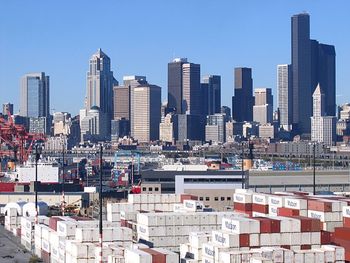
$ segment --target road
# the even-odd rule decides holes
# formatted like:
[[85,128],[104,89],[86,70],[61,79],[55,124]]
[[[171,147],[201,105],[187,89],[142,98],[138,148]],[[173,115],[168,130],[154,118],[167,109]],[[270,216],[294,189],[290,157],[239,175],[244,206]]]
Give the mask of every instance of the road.
[[4,228],[1,224],[0,226],[0,262],[3,263],[28,263],[31,257],[31,253],[26,251],[24,247],[20,244],[20,240],[19,238],[12,235],[13,234],[4,229]]

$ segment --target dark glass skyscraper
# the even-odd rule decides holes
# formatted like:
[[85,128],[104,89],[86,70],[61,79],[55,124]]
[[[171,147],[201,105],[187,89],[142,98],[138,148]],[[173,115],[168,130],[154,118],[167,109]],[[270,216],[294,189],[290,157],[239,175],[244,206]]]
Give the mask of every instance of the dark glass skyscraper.
[[312,112],[312,99],[311,70],[311,53],[310,30],[310,19],[308,14],[303,13],[292,16],[291,21],[291,42],[292,72],[292,77],[293,117],[292,119],[293,123],[293,129],[296,129],[300,133],[311,133],[310,119]]
[[189,114],[200,115],[202,111],[201,108],[201,99],[200,76],[200,64],[189,63],[184,57],[180,59],[176,59],[168,64],[168,108],[174,110],[178,114]]
[[203,80],[201,84],[202,96],[203,99],[202,104],[202,109],[203,115],[212,115],[216,113],[220,113],[221,109],[221,77],[217,75],[209,75],[204,77],[203,76]]
[[252,94],[253,93],[253,89],[252,68],[242,68],[235,68],[234,73],[234,95],[232,98],[232,113],[233,119],[239,122],[246,121],[253,121],[253,110],[254,98]]

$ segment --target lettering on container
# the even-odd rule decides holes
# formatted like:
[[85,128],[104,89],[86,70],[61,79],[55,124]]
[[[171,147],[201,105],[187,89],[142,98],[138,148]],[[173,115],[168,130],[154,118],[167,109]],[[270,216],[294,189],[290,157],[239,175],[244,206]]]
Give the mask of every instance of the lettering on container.
[[295,207],[297,206],[297,202],[288,200],[288,202],[287,200],[288,206]]
[[270,207],[271,214],[272,213],[277,213],[277,209],[274,207]]
[[194,206],[194,204],[193,203],[185,202],[185,206],[188,208],[193,208]]
[[215,253],[215,251],[210,249],[207,247],[205,247],[205,253],[210,256],[214,257]]
[[312,218],[321,219],[321,215],[314,212],[311,212],[310,215]]
[[345,210],[345,214],[349,216],[350,216],[350,208],[346,208]]
[[276,205],[280,204],[280,200],[272,198],[271,200],[270,198],[271,203],[275,205]]
[[65,228],[63,226],[59,226],[59,232],[64,232],[65,230]]
[[260,203],[264,202],[264,199],[260,197],[254,196],[254,198],[255,202]]
[[238,195],[235,195],[236,200],[239,201],[243,201],[243,197]]
[[225,222],[225,226],[226,228],[231,230],[235,230],[237,226],[236,225],[231,223],[232,222],[226,221]]
[[142,233],[146,233],[146,229],[141,226],[139,226],[139,231]]
[[218,242],[223,244],[226,243],[226,238],[223,238],[225,237],[218,235],[220,234],[215,234],[215,240]]

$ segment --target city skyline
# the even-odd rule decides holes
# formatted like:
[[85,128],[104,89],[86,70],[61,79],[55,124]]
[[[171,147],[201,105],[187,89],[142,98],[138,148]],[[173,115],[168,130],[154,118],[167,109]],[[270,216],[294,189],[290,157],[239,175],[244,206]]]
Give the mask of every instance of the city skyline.
[[[345,35],[347,19],[344,6],[330,19],[324,19],[330,7],[337,4],[324,2],[319,6],[308,4],[297,4],[272,2],[260,4],[256,1],[238,5],[226,1],[218,5],[208,2],[200,7],[192,3],[186,5],[181,1],[177,4],[160,5],[158,10],[152,2],[148,5],[141,3],[133,8],[141,14],[144,10],[152,13],[155,17],[150,17],[140,28],[139,17],[125,28],[113,23],[100,29],[101,38],[91,40],[88,28],[93,22],[87,20],[89,16],[77,14],[83,19],[69,28],[68,24],[74,21],[79,3],[72,4],[71,10],[66,10],[63,5],[41,3],[41,8],[49,7],[43,16],[28,18],[25,12],[39,7],[39,3],[22,3],[21,8],[13,2],[0,5],[8,11],[0,19],[0,55],[9,64],[0,72],[0,91],[3,95],[3,103],[8,101],[15,104],[15,113],[19,108],[19,87],[20,77],[28,72],[45,71],[51,78],[51,111],[68,111],[75,115],[83,105],[83,101],[76,98],[84,98],[86,89],[86,62],[100,46],[111,58],[113,71],[117,80],[121,83],[123,75],[146,75],[150,82],[162,87],[162,101],[166,100],[167,88],[167,65],[174,57],[187,57],[190,61],[201,65],[201,75],[220,75],[222,79],[222,105],[231,106],[230,98],[233,94],[233,71],[235,67],[249,67],[253,69],[254,88],[264,87],[273,89],[275,106],[277,96],[276,65],[290,63],[290,17],[305,10],[310,14],[311,38],[337,46],[337,103],[341,104],[350,101],[350,95],[346,93],[347,82],[346,61],[350,58],[347,49],[349,42]],[[192,14],[194,10],[211,13],[212,17],[209,21],[202,18],[185,28],[183,22],[176,26],[167,15],[171,12],[178,11],[180,18]],[[114,38],[133,31],[138,32],[127,44],[116,42]],[[48,35],[43,42],[36,41],[38,34],[34,28],[39,25],[44,27]],[[111,9],[106,11],[109,15],[118,8],[125,9],[134,5],[122,4],[113,4],[107,1],[106,6]],[[142,49],[137,38],[149,34],[154,38],[150,43],[142,42]],[[250,13],[244,23],[240,21],[242,11],[250,9]],[[256,19],[256,14],[262,12],[271,19]],[[95,6],[87,4],[82,7],[82,12],[92,10]],[[64,11],[66,21],[61,25],[57,22]],[[10,19],[11,11],[19,14],[15,22]],[[184,37],[187,41],[174,41],[174,36]],[[118,16],[122,20],[126,15],[118,11]],[[259,27],[270,29],[260,33]],[[210,30],[215,30],[215,37],[209,34]],[[71,96],[61,96],[70,91]],[[163,25],[159,25],[158,19],[162,19]],[[68,55],[71,63],[67,64]],[[227,10],[235,10],[232,14]],[[168,25],[170,30],[164,30]],[[216,10],[220,13],[211,12]]]

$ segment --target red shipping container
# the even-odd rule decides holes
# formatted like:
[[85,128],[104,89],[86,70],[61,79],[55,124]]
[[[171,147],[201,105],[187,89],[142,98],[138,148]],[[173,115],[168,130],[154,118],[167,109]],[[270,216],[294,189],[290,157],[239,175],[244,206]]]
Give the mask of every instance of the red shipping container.
[[301,245],[301,250],[307,250],[311,249],[311,245]]
[[307,196],[310,194],[308,192],[296,191],[292,191],[291,193],[295,194],[293,195],[302,196]]
[[159,252],[151,249],[149,248],[143,248],[139,249],[147,253],[152,255],[152,263],[166,263],[166,255]]
[[281,245],[281,248],[288,249],[290,249],[291,246],[289,245]]
[[239,237],[240,243],[240,247],[250,247],[250,238],[249,234],[240,234]]
[[350,250],[345,250],[345,259],[348,263],[350,260]]
[[252,204],[250,203],[240,203],[234,202],[234,210],[245,211],[252,211]]
[[311,218],[300,216],[295,216],[292,218],[296,218],[301,220],[301,232],[318,232],[322,229],[321,225],[321,221],[320,220],[315,218]]
[[16,183],[4,182],[0,182],[0,192],[14,192],[14,190]]
[[308,209],[311,210],[325,212],[331,212],[332,210],[332,202],[330,202],[322,200],[313,199],[309,199],[308,202]]
[[59,217],[53,216],[54,217],[50,217],[49,222],[49,226],[52,230],[57,231],[57,222],[60,221],[64,221],[63,219]]
[[184,200],[198,200],[198,197],[190,194],[181,194],[180,199],[180,200],[182,204]]
[[343,227],[347,227],[350,228],[350,218],[346,217],[343,217]]
[[320,233],[321,231],[321,245],[330,244],[331,242],[331,232],[321,230]]
[[350,228],[342,227],[336,227],[334,233],[334,238],[348,240],[350,240]]
[[264,205],[258,204],[253,203],[252,206],[252,211],[262,213],[267,214],[269,213],[269,209],[268,205]]
[[350,251],[350,241],[349,239],[343,240],[345,239],[334,238],[334,244],[335,244],[342,247],[347,251]]
[[95,220],[89,217],[75,216],[71,216],[71,219],[73,219],[77,221],[88,221]]
[[294,209],[282,207],[283,208],[277,208],[277,212],[278,216],[299,216],[299,211],[298,209]]
[[280,221],[278,220],[267,218],[259,217],[255,217],[253,218],[260,221],[260,233],[280,233]]

